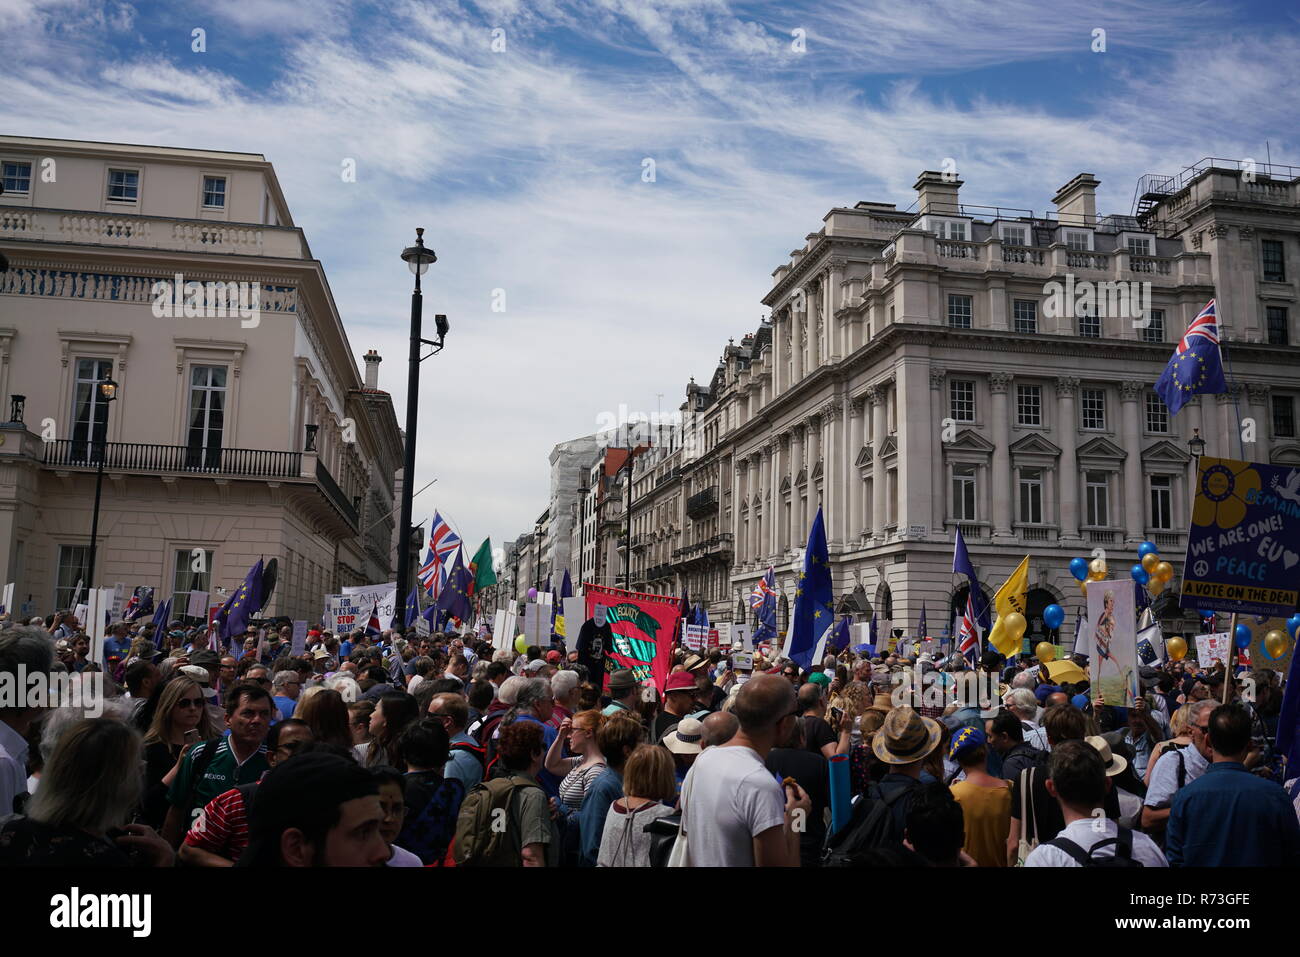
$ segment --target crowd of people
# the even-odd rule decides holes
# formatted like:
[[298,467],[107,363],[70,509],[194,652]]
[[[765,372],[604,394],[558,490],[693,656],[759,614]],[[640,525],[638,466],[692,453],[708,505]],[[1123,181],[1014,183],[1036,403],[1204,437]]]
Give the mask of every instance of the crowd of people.
[[105,696],[97,717],[70,703],[6,700],[0,710],[0,866],[449,866],[626,867],[719,866],[1150,867],[1300,865],[1300,774],[1285,771],[1273,748],[1283,690],[1276,671],[1237,675],[1184,660],[1141,670],[1142,694],[1131,708],[1117,708],[1091,696],[1083,660],[1065,683],[1031,657],[1010,662],[989,651],[974,671],[962,656],[831,654],[812,671],[756,654],[752,671],[738,672],[723,648],[700,653],[676,646],[662,691],[628,670],[563,645],[502,650],[486,636],[310,632],[296,650],[290,626],[253,629],[221,650],[203,629],[116,623],[97,657],[77,620],[66,613],[0,629],[0,678],[65,673],[99,677]]

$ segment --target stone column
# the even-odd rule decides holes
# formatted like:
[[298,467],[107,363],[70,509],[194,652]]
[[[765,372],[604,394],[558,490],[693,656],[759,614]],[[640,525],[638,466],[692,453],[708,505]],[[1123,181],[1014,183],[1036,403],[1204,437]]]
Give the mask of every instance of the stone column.
[[792,341],[791,345],[792,363],[792,381],[788,384],[793,386],[800,382],[804,374],[803,361],[803,347],[805,332],[804,328],[808,313],[807,294],[801,289],[797,289],[793,304],[790,309]]
[[830,260],[827,285],[827,305],[828,326],[831,331],[832,343],[830,354],[832,361],[837,360],[851,352],[851,345],[848,341],[849,333],[849,323],[841,323],[836,317],[836,312],[839,306],[842,292],[841,285],[846,261],[838,258]]
[[[808,497],[805,529],[810,530],[816,515],[820,500],[813,477],[813,471],[822,458],[822,435],[823,421],[819,414],[815,414],[807,419],[808,435],[808,458],[807,462],[808,482]],[[825,473],[825,465],[822,472]]]
[[863,406],[864,400],[860,398],[852,398],[849,402],[847,463],[846,474],[848,509],[848,523],[846,535],[846,542],[853,543],[860,541],[863,531],[863,508],[864,484],[860,470],[856,464],[856,458],[864,444],[863,434],[864,424]]
[[992,439],[995,446],[992,458],[992,472],[990,494],[994,526],[993,539],[1009,540],[1014,538],[1011,523],[1011,505],[1014,493],[1012,486],[1009,454],[1010,432],[1007,392],[1013,378],[1012,374],[1004,372],[994,372],[988,377],[992,396],[991,423]]
[[1126,456],[1124,463],[1124,521],[1126,544],[1139,544],[1145,540],[1145,520],[1143,476],[1141,457],[1141,428],[1139,402],[1145,391],[1145,384],[1139,381],[1125,381],[1120,384],[1121,408],[1121,437]]
[[942,421],[947,416],[944,399],[944,391],[946,380],[946,369],[932,365],[929,370],[931,429],[930,456],[930,473],[932,477],[931,514],[930,521],[931,535],[946,536],[945,521],[945,508],[946,498],[945,483],[946,469],[943,452]]
[[880,385],[870,386],[866,391],[867,400],[871,407],[872,476],[873,480],[872,499],[872,536],[878,542],[883,542],[887,523],[886,506],[886,470],[881,452],[886,433],[885,404],[886,396],[884,387]]
[[1064,545],[1082,544],[1079,528],[1080,522],[1079,474],[1076,456],[1078,425],[1075,402],[1079,384],[1079,377],[1058,377],[1056,381],[1058,433],[1061,452],[1059,463],[1060,543]]
[[775,312],[772,316],[772,345],[771,358],[772,364],[771,393],[772,398],[782,393],[787,386],[784,380],[785,376],[785,358],[784,354],[785,342],[786,320],[779,319]]
[[1270,397],[1271,387],[1266,384],[1249,384],[1247,388],[1250,406],[1250,415],[1255,419],[1255,439],[1254,446],[1246,445],[1248,460],[1267,464],[1270,458],[1269,431],[1271,424],[1271,402]]
[[807,375],[815,372],[820,365],[823,352],[821,343],[823,323],[822,310],[822,287],[819,280],[814,279],[810,281],[806,297],[807,307],[807,333],[809,346]]
[[772,516],[769,525],[771,532],[769,554],[776,557],[784,551],[784,539],[789,527],[784,521],[782,494],[780,490],[781,477],[788,468],[789,452],[789,438],[787,433],[780,433],[776,438],[773,447],[771,477],[771,510]]
[[[737,566],[743,562],[741,548],[743,527],[741,517],[742,495],[740,477],[741,465],[733,454],[731,472],[732,484],[731,507],[731,528],[733,544],[733,561]],[[687,527],[684,512],[680,525],[683,530]],[[683,504],[684,510],[684,496],[682,496]],[[685,544],[684,541],[678,544]]]
[[844,422],[842,401],[837,397],[823,408],[823,419],[826,429],[827,448],[823,479],[825,513],[828,547],[840,545],[844,542],[845,510],[843,499],[845,491],[845,482],[848,477],[844,464],[842,427]]
[[754,504],[755,497],[760,494],[759,479],[761,472],[759,461],[759,453],[755,452],[747,458],[748,480],[746,498],[749,505],[749,532],[747,536],[745,559],[747,564],[755,560],[758,549],[759,516],[761,504]]
[[760,499],[758,514],[757,534],[755,544],[755,559],[761,562],[768,554],[767,547],[771,522],[771,511],[769,483],[771,471],[771,463],[770,444],[766,443],[760,447],[757,459],[758,469],[758,491]]
[[788,548],[792,551],[800,547],[800,537],[804,530],[804,513],[800,506],[797,479],[802,468],[803,456],[803,444],[802,425],[795,425],[791,430],[791,451],[789,467],[791,486],[791,504]]
[[899,534],[913,537],[913,526],[926,527],[926,537],[935,530],[932,526],[934,472],[930,462],[938,419],[930,413],[931,394],[928,359],[920,357],[904,357],[896,366],[895,402],[896,420],[898,508],[897,519]]

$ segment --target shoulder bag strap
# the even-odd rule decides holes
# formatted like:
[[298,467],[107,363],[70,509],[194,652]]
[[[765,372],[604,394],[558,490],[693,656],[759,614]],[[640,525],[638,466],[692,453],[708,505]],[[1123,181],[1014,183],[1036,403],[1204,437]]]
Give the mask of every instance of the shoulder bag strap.
[[1085,867],[1090,866],[1092,856],[1074,842],[1066,838],[1058,837],[1046,843],[1049,845],[1061,850],[1068,854],[1081,866]]

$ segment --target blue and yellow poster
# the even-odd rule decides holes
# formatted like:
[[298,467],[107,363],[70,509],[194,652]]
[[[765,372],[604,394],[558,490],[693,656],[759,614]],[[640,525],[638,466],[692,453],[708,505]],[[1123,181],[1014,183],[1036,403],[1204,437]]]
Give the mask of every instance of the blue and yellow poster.
[[1180,602],[1181,606],[1242,614],[1290,617],[1295,612],[1300,585],[1300,468],[1206,457],[1200,458]]

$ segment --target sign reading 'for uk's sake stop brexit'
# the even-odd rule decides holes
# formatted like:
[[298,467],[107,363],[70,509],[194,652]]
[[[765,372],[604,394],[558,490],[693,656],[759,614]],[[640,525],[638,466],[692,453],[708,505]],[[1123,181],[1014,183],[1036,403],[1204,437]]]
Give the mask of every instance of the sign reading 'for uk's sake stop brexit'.
[[1200,461],[1179,604],[1185,607],[1258,615],[1293,615],[1300,592],[1300,468],[1204,457]]

